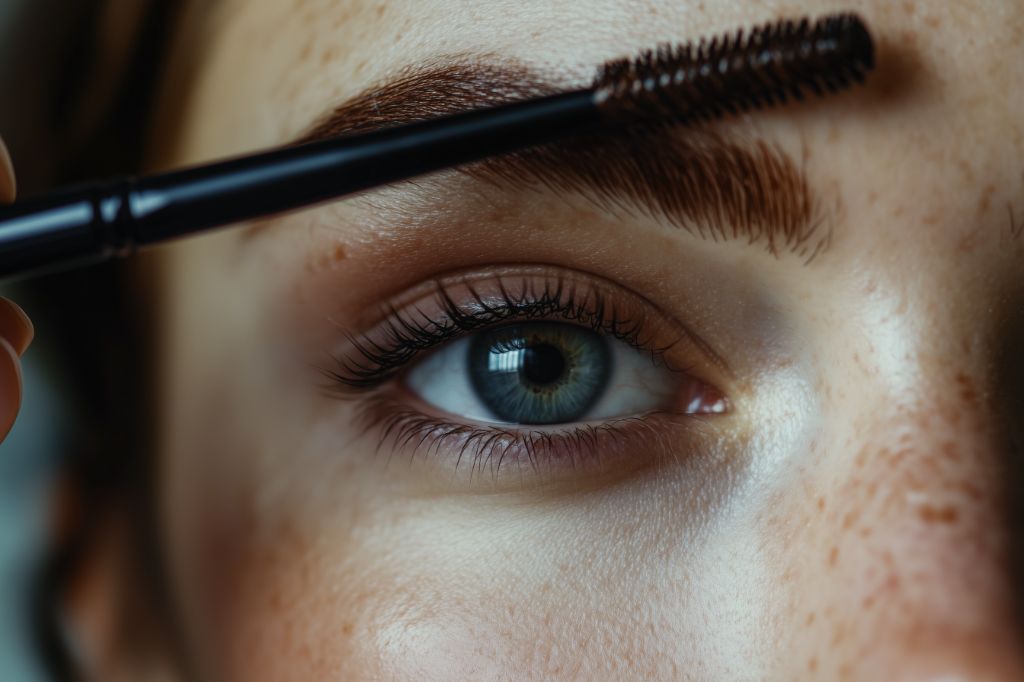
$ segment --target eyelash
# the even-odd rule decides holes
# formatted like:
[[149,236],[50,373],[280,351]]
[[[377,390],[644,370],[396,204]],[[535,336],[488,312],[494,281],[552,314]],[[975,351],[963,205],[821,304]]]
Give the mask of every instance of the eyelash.
[[[454,423],[424,414],[390,397],[380,396],[364,408],[365,430],[378,429],[381,433],[377,448],[378,453],[390,442],[393,452],[408,449],[406,453],[410,460],[418,456],[429,457],[447,446],[453,447],[455,473],[469,459],[469,477],[487,470],[496,477],[507,462],[517,467],[527,467],[535,473],[540,473],[543,466],[549,472],[559,469],[575,470],[584,464],[599,468],[605,460],[628,459],[628,455],[640,451],[650,451],[664,439],[664,428],[670,428],[672,421],[682,419],[681,415],[669,412],[656,412],[613,419],[597,425],[587,424],[564,427],[552,432],[529,429],[525,430]],[[687,414],[686,418],[695,429],[705,424],[705,418]],[[629,449],[622,457],[615,457],[618,449]],[[634,465],[642,463],[644,458],[634,458]]]
[[675,345],[675,341],[658,347],[643,334],[644,320],[622,316],[620,310],[608,304],[605,295],[595,287],[581,294],[575,285],[567,287],[564,279],[556,279],[554,287],[546,280],[544,290],[537,294],[531,292],[528,280],[523,279],[521,296],[513,295],[503,284],[499,288],[500,296],[497,305],[488,302],[470,283],[462,282],[471,294],[469,305],[457,303],[443,283],[438,282],[434,298],[446,318],[440,322],[432,320],[418,308],[413,309],[419,316],[389,306],[383,341],[373,341],[368,336],[348,338],[356,359],[334,357],[336,368],[325,372],[342,392],[361,392],[371,390],[393,378],[418,357],[432,349],[467,334],[514,321],[546,319],[575,323],[624,342],[635,349],[649,353],[652,360],[673,371],[685,372],[687,368],[674,368],[665,363],[665,354]]
[[[392,453],[402,450],[411,458],[436,454],[450,447],[456,472],[468,458],[470,475],[488,469],[496,476],[508,462],[539,474],[541,467],[576,469],[581,463],[600,470],[603,459],[615,459],[636,466],[650,458],[636,457],[635,452],[674,451],[665,441],[666,430],[685,422],[685,436],[696,443],[696,434],[707,421],[704,416],[671,409],[611,419],[599,424],[562,425],[546,430],[528,426],[514,427],[460,423],[425,413],[410,404],[410,394],[400,387],[392,391],[380,390],[424,353],[461,336],[511,322],[542,319],[574,323],[622,341],[670,371],[689,374],[692,368],[673,366],[666,357],[677,344],[698,346],[681,327],[666,335],[655,330],[666,327],[646,313],[629,314],[610,300],[601,287],[560,277],[545,277],[542,286],[532,286],[530,277],[519,279],[515,294],[507,285],[507,278],[499,277],[495,296],[483,296],[471,281],[437,282],[431,302],[439,312],[435,320],[418,305],[399,309],[387,305],[385,321],[368,334],[348,337],[349,351],[334,358],[335,367],[324,372],[332,382],[329,389],[335,396],[348,397],[372,394],[359,406],[363,432],[379,431],[378,452],[390,444]],[[466,302],[459,304],[453,291],[461,287],[468,295]]]

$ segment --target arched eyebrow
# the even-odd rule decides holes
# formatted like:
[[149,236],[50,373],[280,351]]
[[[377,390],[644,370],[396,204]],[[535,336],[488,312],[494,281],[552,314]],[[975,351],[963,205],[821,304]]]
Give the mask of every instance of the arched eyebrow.
[[[611,134],[596,132],[494,158],[458,169],[463,173],[489,183],[518,189],[539,188],[561,193],[574,192],[585,194],[609,211],[638,212],[659,219],[699,237],[720,241],[742,240],[775,254],[792,253],[809,262],[829,243],[829,231],[820,229],[826,222],[802,168],[776,144],[732,132],[714,132],[709,128],[677,129],[669,126],[629,130]],[[455,57],[408,69],[332,109],[295,142],[299,143],[369,132],[430,118],[556,92],[564,87],[558,80],[521,65],[493,59]]]

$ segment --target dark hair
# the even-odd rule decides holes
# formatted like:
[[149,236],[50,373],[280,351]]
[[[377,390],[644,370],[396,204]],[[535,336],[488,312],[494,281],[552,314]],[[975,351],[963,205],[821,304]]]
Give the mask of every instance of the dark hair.
[[[34,352],[44,357],[60,379],[73,407],[72,437],[60,463],[55,494],[57,523],[34,589],[31,618],[42,664],[56,680],[76,679],[79,673],[62,625],[61,604],[68,579],[74,574],[104,515],[123,506],[129,513],[140,584],[125,587],[138,591],[139,602],[170,620],[156,525],[149,401],[148,306],[137,271],[121,262],[33,280],[15,294],[30,312],[39,332]],[[96,124],[88,134],[70,133],[72,115],[55,118],[53,125],[73,147],[59,163],[55,184],[137,171],[142,165],[145,136],[170,28],[181,3],[170,0],[149,0],[131,50],[109,104],[94,116]],[[67,67],[54,108],[73,112],[89,89],[90,70],[95,67],[102,3],[97,3],[89,24],[78,27],[74,40],[63,47]]]

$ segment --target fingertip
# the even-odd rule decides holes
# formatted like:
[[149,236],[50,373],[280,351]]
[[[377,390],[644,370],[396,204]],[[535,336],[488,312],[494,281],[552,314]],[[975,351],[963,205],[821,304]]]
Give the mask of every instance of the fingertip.
[[22,391],[22,381],[20,360],[13,346],[5,339],[0,338],[0,440],[6,438],[16,419],[20,406]]
[[12,301],[0,297],[0,337],[7,340],[18,356],[22,355],[31,343],[34,337],[34,327],[31,321],[23,309]]
[[0,138],[0,203],[10,203],[16,198],[16,178],[11,158],[2,138]]

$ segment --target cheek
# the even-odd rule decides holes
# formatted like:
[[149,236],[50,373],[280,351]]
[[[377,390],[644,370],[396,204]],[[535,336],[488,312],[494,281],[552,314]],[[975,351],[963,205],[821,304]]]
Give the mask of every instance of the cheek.
[[[227,680],[325,679],[610,679],[625,671],[642,679],[676,679],[697,660],[713,680],[737,668],[737,651],[722,643],[751,640],[758,605],[738,595],[754,594],[754,584],[727,566],[735,548],[707,547],[681,525],[649,515],[611,524],[598,508],[577,515],[574,510],[548,506],[538,511],[435,499],[419,504],[406,501],[400,514],[358,496],[355,486],[339,492],[336,508],[317,521],[280,514],[239,513],[239,506],[220,504],[220,520],[205,512],[194,516],[191,546],[179,548],[194,577],[187,587],[195,605],[195,619],[206,627],[192,630],[212,677]],[[693,542],[679,551],[684,536]],[[716,614],[711,623],[701,614]]]
[[[503,670],[516,668],[516,643],[526,636],[548,639],[544,624],[554,613],[538,620],[535,614],[548,608],[543,599],[527,601],[513,589],[494,594],[490,584],[443,561],[411,567],[400,551],[382,553],[375,542],[363,545],[346,532],[326,533],[317,541],[279,526],[273,543],[258,549],[251,545],[233,558],[220,553],[221,561],[206,561],[199,591],[207,596],[204,616],[211,624],[210,647],[203,656],[217,680],[326,679],[385,679],[408,680],[497,679]],[[377,529],[378,539],[400,543],[402,537]]]
[[815,463],[777,503],[778,510],[764,532],[770,551],[771,580],[780,590],[775,619],[788,625],[790,660],[776,662],[789,676],[813,673],[833,678],[905,668],[947,653],[961,657],[1008,640],[1013,621],[1005,511],[1006,482],[999,473],[1001,447],[991,420],[967,410],[967,387],[960,393],[916,407],[891,406],[893,415],[875,422],[863,421],[859,430],[844,441],[815,447],[808,460]]

